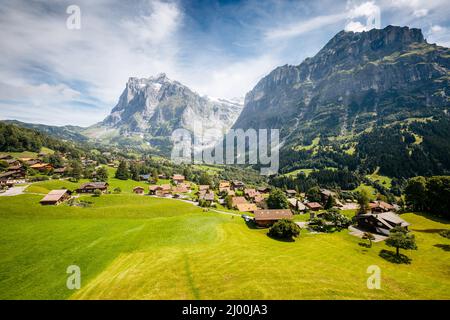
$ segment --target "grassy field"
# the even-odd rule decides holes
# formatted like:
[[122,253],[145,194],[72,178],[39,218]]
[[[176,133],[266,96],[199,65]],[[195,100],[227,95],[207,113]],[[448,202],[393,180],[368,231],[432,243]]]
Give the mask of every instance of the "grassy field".
[[[182,201],[127,194],[105,195],[98,198],[83,195],[82,199],[92,202],[91,206],[86,208],[69,207],[65,205],[54,207],[39,205],[40,195],[27,194],[13,197],[0,197],[0,299],[268,299],[450,299],[450,240],[440,236],[437,231],[450,227],[449,222],[433,220],[421,215],[407,214],[403,216],[409,222],[418,242],[419,250],[405,253],[412,258],[412,264],[396,265],[378,256],[381,249],[393,250],[378,242],[370,249],[358,245],[359,239],[349,235],[347,231],[331,234],[309,234],[305,230],[295,242],[276,241],[266,235],[267,230],[249,228],[241,218],[205,211]],[[73,264],[81,267],[81,289],[73,291],[66,288],[66,267]],[[366,288],[367,268],[370,264],[381,267],[381,290],[370,290]]]

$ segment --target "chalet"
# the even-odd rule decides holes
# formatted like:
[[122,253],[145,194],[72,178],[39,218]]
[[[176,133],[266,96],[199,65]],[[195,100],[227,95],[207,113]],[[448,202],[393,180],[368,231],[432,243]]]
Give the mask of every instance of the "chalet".
[[142,186],[138,186],[133,188],[133,193],[143,195],[145,191],[145,188],[141,187]]
[[218,188],[220,193],[224,192],[229,195],[231,190],[230,182],[226,181],[220,181],[219,184],[219,188]]
[[246,204],[249,202],[244,198],[246,197],[242,197],[238,196],[239,197],[233,197],[232,200],[232,206],[233,208],[237,207],[238,204]]
[[10,155],[6,154],[0,154],[0,160],[6,161],[7,160],[13,159],[14,158]]
[[259,194],[255,196],[253,200],[254,200],[254,203],[258,205],[263,203],[264,201],[265,203],[265,197],[263,195]]
[[53,190],[48,193],[40,202],[42,205],[57,205],[61,203],[70,198],[71,192],[71,191],[63,189],[61,190]]
[[295,197],[296,193],[297,194],[296,190],[290,189],[286,190],[285,191],[286,195],[289,197]]
[[298,199],[294,198],[288,198],[287,200],[289,204],[289,207],[294,210],[298,210],[298,204],[300,201]]
[[243,212],[253,212],[257,210],[258,210],[256,204],[250,203],[241,203],[236,205],[238,211]]
[[199,191],[206,191],[210,189],[210,186],[208,185],[199,185]]
[[149,186],[149,193],[161,197],[165,197],[170,196],[172,192],[172,188],[170,184],[165,184],[161,185]]
[[96,191],[94,190],[99,190],[102,192],[106,192],[109,185],[108,183],[104,182],[89,182],[81,185],[76,191],[79,193],[93,193]]
[[307,208],[313,211],[317,211],[323,209],[322,205],[320,203],[316,202],[309,202],[305,204]]
[[228,196],[235,196],[235,191],[231,190],[228,190],[227,193]]
[[158,174],[158,178],[161,179],[166,179],[169,177],[167,175],[163,174]]
[[67,170],[67,168],[65,167],[61,167],[63,168],[57,168],[53,170],[53,173],[56,174],[60,174],[60,175],[64,174]]
[[187,185],[183,183],[180,183],[180,184],[172,188],[172,192],[175,193],[187,193],[189,190]]
[[150,185],[149,188],[149,194],[153,195],[155,194],[158,189],[159,191],[159,186],[157,185]]
[[7,182],[5,181],[11,180],[24,179],[26,175],[25,171],[23,170],[12,170],[14,171],[9,171],[1,173],[0,176],[0,181]]
[[256,189],[246,189],[248,188],[244,189],[244,195],[249,199],[254,199],[256,195],[259,195],[259,192],[256,191]]
[[270,192],[270,188],[269,187],[261,186],[262,187],[258,187],[257,190],[258,192],[262,193],[266,193]]
[[149,174],[141,174],[140,173],[139,178],[141,181],[146,181],[150,179],[151,177],[151,175]]
[[172,178],[172,179],[175,184],[182,183],[185,181],[185,176],[183,175],[178,174],[174,174]]
[[214,201],[214,196],[215,198],[214,192],[209,192],[205,193],[199,196],[199,200],[212,201],[210,202]]
[[390,230],[398,225],[407,229],[410,224],[404,220],[398,215],[392,212],[382,212],[380,213],[374,213],[360,214],[355,216],[355,218],[357,225],[360,229],[384,235],[389,235]]
[[220,181],[219,184],[219,191],[224,191],[222,190],[230,189],[230,182],[228,181]]
[[263,227],[267,227],[272,225],[276,222],[282,219],[292,219],[293,217],[291,210],[287,209],[272,209],[268,210],[258,210],[254,211],[254,220],[258,226]]
[[47,163],[35,163],[37,164],[30,165],[30,169],[31,168],[35,170],[41,171],[52,170],[53,168],[53,166],[51,164]]
[[390,204],[383,201],[374,201],[370,203],[369,202],[369,207],[372,213],[379,212],[386,212],[390,211],[395,210],[395,207]]
[[245,188],[245,184],[241,181],[236,180],[232,181],[231,186],[233,190],[241,190]]
[[1,161],[5,161],[8,165],[9,166],[16,166],[21,165],[20,161],[17,160],[13,158],[11,159],[4,159]]
[[337,196],[338,195],[334,192],[327,189],[320,189],[321,201],[322,203],[326,203],[330,197],[336,198]]

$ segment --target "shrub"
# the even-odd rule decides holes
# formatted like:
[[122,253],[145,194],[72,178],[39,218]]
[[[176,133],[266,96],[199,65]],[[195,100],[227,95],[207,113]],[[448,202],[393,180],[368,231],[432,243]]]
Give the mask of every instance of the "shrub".
[[97,188],[94,192],[94,196],[96,197],[100,197],[102,194],[103,193],[99,190]]
[[438,233],[443,237],[450,239],[450,229],[446,229],[448,230],[444,230],[440,232]]
[[113,190],[115,194],[120,194],[122,191],[120,187],[117,187]]
[[268,234],[269,236],[274,238],[291,240],[295,237],[298,237],[300,234],[300,230],[301,230],[299,226],[290,220],[282,219],[275,223],[269,230]]
[[283,209],[288,208],[288,202],[286,196],[282,190],[278,189],[275,189],[271,191],[269,196],[266,201],[269,208],[272,209]]

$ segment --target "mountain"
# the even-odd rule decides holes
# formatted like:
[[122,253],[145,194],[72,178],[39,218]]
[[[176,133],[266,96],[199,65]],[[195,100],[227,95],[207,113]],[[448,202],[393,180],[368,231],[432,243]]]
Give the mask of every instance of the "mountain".
[[84,133],[91,138],[111,144],[137,144],[144,148],[146,147],[155,148],[166,152],[170,151],[170,136],[175,129],[183,128],[192,132],[195,126],[201,124],[204,129],[215,129],[216,132],[210,134],[204,141],[206,145],[211,145],[220,139],[222,132],[228,130],[232,125],[241,111],[243,106],[240,102],[217,99],[201,96],[179,82],[171,80],[164,74],[160,74],[155,77],[145,78],[130,78],[117,104],[103,121],[87,129]]
[[[314,157],[318,151],[346,153],[343,155],[353,155],[360,163],[364,163],[365,152],[360,141],[374,141],[377,137],[364,140],[365,135],[377,128],[398,125],[407,125],[401,129],[415,135],[408,123],[416,121],[434,121],[447,117],[447,108],[449,107],[450,49],[427,43],[419,29],[389,26],[383,29],[375,29],[365,32],[339,32],[313,57],[305,60],[298,66],[287,65],[278,67],[258,82],[256,86],[246,95],[244,108],[233,127],[245,129],[250,128],[278,128],[283,141],[282,156],[286,170],[313,164],[304,159]],[[339,166],[335,160],[329,158],[324,161]],[[411,153],[412,143],[403,151]],[[427,150],[422,150],[423,158],[427,160]],[[418,135],[415,148],[421,148]],[[384,156],[381,148],[375,157]],[[439,159],[428,159],[432,162],[443,162]],[[413,175],[415,168],[404,175]],[[438,163],[437,167],[443,168],[442,163]],[[366,168],[373,170],[373,164]],[[381,172],[386,171],[381,164]]]
[[24,123],[20,121],[14,120],[2,120],[1,122],[8,124],[13,124],[20,127],[36,130],[46,134],[53,137],[67,141],[71,141],[79,143],[83,143],[88,141],[88,138],[84,135],[82,133],[85,128],[77,126],[73,126],[69,125],[65,126],[53,126],[41,124]]

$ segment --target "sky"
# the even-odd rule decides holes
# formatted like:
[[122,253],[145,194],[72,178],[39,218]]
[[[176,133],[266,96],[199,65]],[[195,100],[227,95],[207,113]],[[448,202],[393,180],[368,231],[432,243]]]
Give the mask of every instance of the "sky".
[[116,104],[129,77],[148,77],[164,72],[171,79],[179,81],[200,94],[229,99],[242,97],[255,86],[260,79],[278,66],[287,64],[298,65],[306,58],[314,55],[340,30],[359,32],[392,25],[420,28],[428,42],[450,47],[450,8],[448,0],[342,0],[293,1],[269,0],[232,1],[146,0],[125,1],[117,0],[96,0],[44,1],[0,0],[0,119],[15,119],[26,122],[56,125],[73,125],[88,126],[102,120]]

